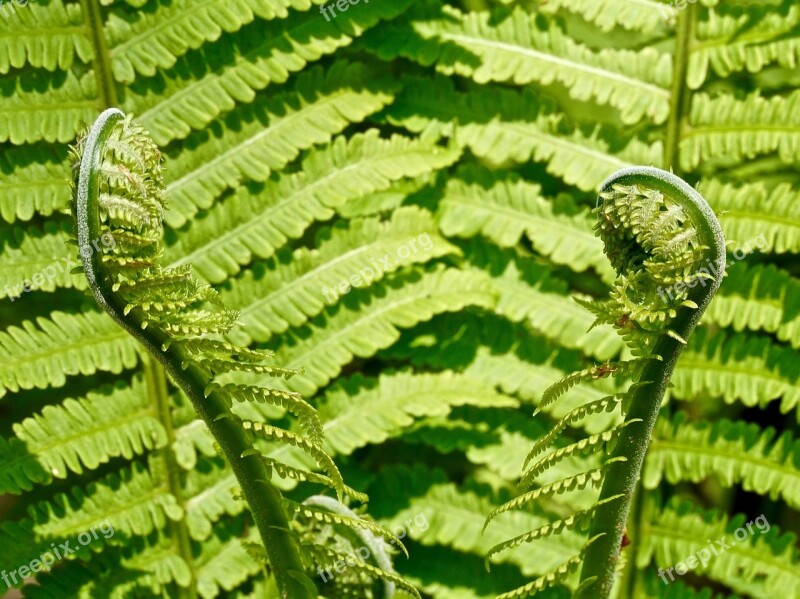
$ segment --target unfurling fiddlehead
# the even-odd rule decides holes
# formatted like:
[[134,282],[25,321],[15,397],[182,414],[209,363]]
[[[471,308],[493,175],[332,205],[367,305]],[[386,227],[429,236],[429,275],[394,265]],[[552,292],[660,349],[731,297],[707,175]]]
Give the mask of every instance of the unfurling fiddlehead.
[[[236,346],[223,337],[236,323],[237,313],[224,309],[215,290],[193,278],[189,267],[167,268],[159,266],[165,188],[161,175],[161,153],[145,132],[117,109],[106,110],[72,152],[75,159],[73,213],[82,266],[96,302],[124,329],[138,340],[160,364],[189,400],[210,431],[236,477],[262,539],[274,585],[282,598],[311,599],[320,594],[307,573],[330,564],[318,558],[325,553],[314,545],[313,529],[306,520],[355,527],[392,537],[376,525],[356,517],[334,517],[318,507],[298,505],[283,497],[271,482],[273,475],[321,484],[335,490],[340,501],[345,494],[362,502],[366,497],[346,486],[334,462],[321,447],[323,430],[316,411],[297,393],[235,383],[214,381],[217,375],[241,372],[288,378],[299,372],[266,364],[273,353]],[[233,403],[247,401],[273,404],[296,416],[300,429],[295,432],[238,417]],[[318,463],[324,474],[293,468],[262,454],[256,447],[258,440],[287,444],[304,451]],[[351,587],[360,582],[367,587],[384,574],[398,585],[409,586],[401,578],[373,567],[359,579],[349,578]]]
[[[588,529],[588,539],[580,553],[555,570],[518,589],[501,595],[503,599],[526,597],[565,580],[581,568],[580,580],[573,595],[574,599],[606,599],[611,592],[627,516],[659,409],[680,352],[719,286],[725,271],[725,243],[718,221],[705,200],[679,177],[655,168],[639,167],[621,170],[608,179],[602,187],[595,212],[599,221],[595,227],[618,277],[606,301],[580,302],[596,315],[595,324],[611,324],[619,331],[636,357],[631,360],[597,365],[563,378],[545,391],[536,412],[552,404],[575,384],[608,376],[628,375],[634,381],[627,391],[579,406],[568,413],[532,449],[525,462],[526,469],[519,486],[520,495],[488,515],[487,524],[499,514],[559,494],[600,486],[599,499],[590,507],[493,547],[489,555],[568,529]],[[619,406],[625,418],[614,428],[553,449],[562,430],[593,414],[614,411]],[[599,468],[576,474],[534,489],[537,477],[568,456],[591,453],[608,456]]]

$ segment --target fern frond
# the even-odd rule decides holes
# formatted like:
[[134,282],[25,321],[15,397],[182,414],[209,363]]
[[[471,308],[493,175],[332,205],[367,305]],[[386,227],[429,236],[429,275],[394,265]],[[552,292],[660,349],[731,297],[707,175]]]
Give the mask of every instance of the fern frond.
[[72,141],[86,122],[90,122],[94,117],[97,103],[96,78],[91,74],[80,76],[71,71],[62,71],[55,75],[39,73],[29,75],[23,86],[22,78],[10,76],[0,77],[0,95],[5,99],[0,108],[0,142],[10,141],[14,146],[41,141],[66,143]]
[[[565,582],[569,575],[576,571],[580,566],[583,561],[584,555],[583,551],[579,554],[572,557],[568,560],[543,576],[515,590],[498,595],[497,599],[524,599],[555,585]],[[586,543],[586,548],[595,539],[593,538]]]
[[228,188],[237,188],[246,181],[266,181],[272,172],[284,167],[300,153],[316,144],[327,143],[351,122],[359,122],[392,101],[392,82],[364,64],[338,61],[329,69],[313,68],[302,73],[290,90],[236,109],[226,115],[223,128],[211,128],[190,138],[180,153],[173,156],[167,180],[167,191],[173,209],[163,217],[172,228],[181,226],[200,209],[209,208],[220,194]]
[[308,503],[299,504],[286,499],[284,502],[290,512],[301,519],[310,520],[314,520],[321,523],[344,525],[353,528],[358,528],[369,531],[375,535],[382,537],[391,542],[401,549],[408,558],[408,553],[401,541],[389,531],[377,524],[361,518],[352,517],[342,514],[336,513]]
[[[601,467],[583,472],[576,475],[561,479],[518,496],[512,500],[507,502],[494,510],[487,516],[484,528],[500,514],[513,510],[519,509],[536,501],[564,493],[585,489],[590,486],[598,488],[602,482],[605,468]],[[625,458],[613,458],[613,460],[619,461]]]
[[70,69],[76,57],[83,62],[90,62],[94,55],[94,50],[87,36],[82,32],[76,30],[84,26],[82,11],[80,5],[72,3],[65,4],[60,0],[54,0],[45,5],[34,3],[16,6],[5,6],[3,17],[0,22],[0,74],[6,74],[12,69],[21,69],[27,65],[52,71]]
[[[763,406],[776,399],[781,399],[780,410],[785,413],[800,405],[800,387],[797,383],[799,374],[797,368],[798,352],[793,349],[771,343],[767,337],[742,334],[729,335],[721,331],[714,333],[707,329],[699,329],[690,342],[683,359],[677,364],[673,380],[675,397],[689,400],[708,395],[723,398],[726,403],[740,402],[748,406]],[[730,368],[735,361],[736,369]]]
[[563,430],[568,426],[573,426],[578,422],[588,416],[603,412],[611,412],[615,410],[617,406],[627,399],[630,399],[630,394],[631,388],[628,392],[605,397],[599,400],[582,405],[570,411],[567,415],[560,419],[546,435],[536,442],[534,446],[526,457],[523,467],[527,465],[531,459],[546,449]]
[[[268,457],[263,457],[264,461],[276,474],[282,478],[315,483],[324,485],[336,491],[336,484],[334,480],[329,477],[300,469],[294,468]],[[368,496],[355,490],[344,484],[344,494],[358,501],[364,502],[368,502]]]
[[544,14],[556,14],[560,11],[579,15],[585,20],[592,23],[604,32],[610,32],[615,28],[620,27],[630,31],[648,33],[665,28],[665,20],[663,12],[665,8],[661,3],[655,0],[549,0],[539,10]]
[[487,558],[502,551],[513,548],[525,543],[549,536],[559,534],[563,531],[586,527],[591,521],[599,507],[607,503],[620,500],[624,495],[618,495],[599,501],[589,509],[580,511],[565,518],[553,521],[541,527],[518,536],[495,546],[487,554]]
[[[243,430],[249,430],[270,441],[289,444],[302,450],[315,459],[319,465],[333,481],[340,498],[345,494],[344,482],[340,473],[332,459],[317,444],[291,432],[264,423],[247,421],[242,421]],[[252,455],[261,455],[257,450],[251,449]]]
[[729,95],[713,98],[703,93],[694,94],[689,120],[690,126],[680,143],[680,162],[683,169],[692,170],[702,164],[713,165],[716,157],[725,156],[727,160],[738,162],[765,154],[776,153],[783,163],[792,164],[800,160],[800,130],[800,90],[783,96],[765,97],[756,92],[741,100]]
[[[290,239],[300,237],[315,220],[324,221],[333,216],[333,210],[352,200],[389,187],[391,182],[410,176],[415,176],[448,166],[459,156],[457,151],[439,147],[429,142],[412,140],[398,135],[383,140],[375,129],[349,138],[339,137],[326,148],[310,153],[303,163],[303,173],[276,176],[263,185],[246,187],[212,208],[202,219],[195,221],[177,243],[168,249],[167,258],[174,264],[192,263],[197,265],[200,273],[210,281],[219,282],[236,273],[255,256],[269,258]],[[227,233],[219,239],[213,232],[224,229]]]
[[318,231],[319,244],[315,250],[302,249],[281,252],[268,263],[257,263],[220,294],[226,304],[240,308],[242,322],[246,324],[248,335],[259,341],[264,341],[292,326],[300,326],[323,311],[326,306],[341,302],[343,281],[352,288],[366,287],[382,280],[393,272],[410,264],[427,262],[432,258],[459,252],[457,248],[446,241],[437,231],[429,212],[410,206],[393,211],[390,221],[377,218],[356,218],[341,226]]
[[236,36],[237,52],[223,51],[217,46],[207,49],[203,47],[179,58],[166,73],[156,73],[154,80],[143,84],[137,82],[126,99],[124,110],[137,114],[138,120],[151,132],[155,141],[161,145],[186,137],[194,130],[200,130],[239,103],[253,102],[258,92],[273,84],[285,83],[291,74],[307,68],[308,64],[351,44],[353,39],[382,20],[392,19],[408,8],[410,0],[396,2],[375,2],[361,5],[357,11],[351,11],[332,22],[327,21],[315,10],[292,13],[289,18],[254,22],[242,28]]
[[[439,545],[453,548],[462,553],[476,553],[483,556],[493,546],[517,534],[522,530],[531,530],[544,525],[550,520],[547,516],[527,511],[513,511],[494,521],[485,533],[481,534],[486,515],[498,506],[492,498],[468,488],[459,488],[445,478],[443,473],[418,464],[412,467],[398,466],[385,468],[376,482],[370,487],[371,511],[376,514],[387,513],[387,518],[378,520],[390,528],[404,525],[405,520],[424,513],[429,526],[423,531],[416,531],[412,528],[409,534],[422,545]],[[511,563],[517,565],[528,576],[542,575],[580,552],[584,540],[578,533],[568,530],[559,535],[546,538],[537,543],[524,544],[517,551],[500,554],[492,558],[492,563]]]
[[393,280],[389,285],[375,285],[376,295],[363,307],[345,306],[334,315],[323,320],[317,319],[299,331],[297,340],[277,352],[278,358],[290,367],[295,364],[307,364],[306,372],[288,382],[289,387],[306,395],[312,394],[341,372],[342,367],[356,357],[370,357],[380,349],[391,345],[399,336],[399,328],[407,328],[443,312],[456,311],[466,306],[490,307],[494,301],[489,278],[471,272],[439,268],[423,274],[415,272]]
[[709,308],[706,314],[706,322],[724,327],[731,327],[737,331],[749,330],[754,332],[763,331],[775,334],[779,340],[789,344],[795,349],[800,349],[800,312],[797,302],[800,297],[800,281],[787,272],[772,265],[760,265],[750,266],[743,263],[736,266],[735,276],[727,277],[723,282],[718,298]]
[[[713,555],[706,565],[696,567],[698,572],[708,579],[720,582],[737,592],[764,599],[785,594],[791,596],[800,592],[800,570],[796,567],[800,561],[793,534],[783,534],[762,515],[757,518],[758,522],[750,519],[750,530],[746,526],[747,518],[742,514],[732,518],[715,511],[702,512],[689,502],[672,501],[661,509],[650,508],[649,523],[644,526],[639,564],[648,564],[653,558],[663,567],[675,566],[675,556],[691,556],[704,549]],[[708,542],[718,551],[714,556]],[[746,534],[742,539],[737,530],[743,530]],[[728,546],[723,547],[718,541]]]
[[485,11],[465,13],[445,5],[435,19],[412,20],[407,28],[397,27],[382,30],[380,40],[369,39],[378,45],[378,52],[383,57],[396,53],[426,64],[435,63],[439,72],[472,77],[477,83],[498,82],[512,82],[517,85],[525,85],[535,81],[546,86],[556,81],[563,84],[573,98],[611,105],[618,110],[623,123],[634,124],[647,117],[657,124],[664,122],[669,114],[669,86],[672,74],[671,56],[649,47],[638,52],[608,48],[596,53],[573,40],[556,24],[529,13],[520,7],[510,11]]
[[701,422],[687,422],[686,414],[679,412],[670,423],[667,419],[657,424],[656,432],[649,451],[643,476],[645,488],[655,488],[663,477],[673,484],[686,480],[696,483],[715,474],[727,488],[739,482],[745,490],[769,496],[774,499],[779,497],[792,507],[800,507],[800,441],[794,439],[789,431],[777,438],[773,428],[761,429],[758,425],[722,419],[713,423]]
[[68,399],[58,406],[46,406],[41,412],[14,425],[14,436],[7,440],[0,438],[0,492],[17,494],[30,490],[37,484],[50,484],[55,479],[66,479],[70,473],[83,474],[85,470],[93,470],[116,457],[132,458],[151,450],[163,447],[167,441],[166,432],[153,413],[146,409],[146,396],[144,384],[140,378],[135,378],[130,387],[121,383],[77,400]]
[[515,246],[524,234],[539,253],[580,273],[590,267],[606,275],[610,273],[607,261],[597,256],[602,256],[599,240],[592,233],[592,223],[586,213],[571,215],[556,213],[552,202],[544,198],[539,185],[528,183],[516,176],[501,178],[484,169],[461,169],[460,178],[449,178],[437,215],[440,227],[445,234],[468,238],[480,233],[502,247]]
[[586,437],[574,443],[552,451],[536,462],[524,473],[518,485],[518,491],[523,492],[527,490],[541,474],[566,458],[576,455],[584,455],[595,452],[608,451],[619,438],[629,425],[639,423],[640,419],[629,419],[622,424],[607,431]]
[[773,189],[769,189],[761,182],[740,186],[722,183],[719,179],[702,180],[699,187],[713,208],[720,213],[720,221],[726,233],[726,237],[736,241],[735,250],[743,252],[800,253],[800,194],[789,184],[779,184]]
[[73,540],[88,528],[88,523],[104,522],[111,526],[115,535],[106,539],[101,535],[77,550],[82,551],[97,550],[105,543],[121,545],[123,537],[144,536],[163,527],[168,520],[179,520],[184,513],[174,497],[162,486],[163,464],[152,456],[146,465],[136,462],[118,472],[113,472],[83,489],[79,487],[71,489],[69,494],[61,493],[49,501],[43,501],[29,507],[29,517],[17,521],[7,520],[0,528],[0,537],[3,541],[0,550],[0,561],[4,564],[27,562],[49,550],[52,540]]
[[205,42],[216,40],[225,32],[235,32],[258,16],[266,20],[287,16],[287,8],[296,4],[305,5],[297,0],[271,0],[264,2],[253,0],[239,0],[233,4],[225,3],[221,0],[213,0],[198,6],[193,5],[190,0],[182,0],[165,5],[158,5],[157,10],[136,12],[132,17],[125,18],[121,15],[112,12],[106,25],[112,69],[115,79],[123,83],[133,83],[136,73],[148,76],[154,75],[157,68],[169,68],[173,66],[177,58],[191,49],[198,48]]
[[602,128],[587,132],[570,124],[564,115],[556,111],[550,102],[529,91],[519,92],[504,88],[485,86],[473,86],[463,93],[456,92],[452,80],[442,77],[411,82],[385,112],[390,121],[416,132],[428,130],[450,137],[493,165],[499,165],[508,162],[525,163],[532,159],[547,164],[547,171],[584,191],[593,191],[607,177],[618,169],[634,164],[662,163],[663,146],[660,142],[649,144],[628,136],[624,141]]
[[797,36],[797,28],[800,23],[800,9],[790,4],[787,10],[770,10],[763,14],[753,14],[748,11],[737,13],[727,9],[724,5],[708,11],[706,19],[699,19],[697,25],[697,41],[688,62],[687,82],[691,89],[698,89],[707,78],[709,67],[721,78],[726,78],[735,73],[743,71],[758,73],[768,66],[775,64],[787,69],[795,69],[800,58],[800,40]]
[[567,295],[568,286],[544,267],[534,263],[516,250],[500,250],[492,245],[474,239],[464,250],[464,256],[470,265],[491,274],[498,297],[495,312],[514,322],[524,322],[549,339],[563,347],[579,349],[586,354],[602,360],[617,355],[624,344],[612,330],[592,326],[593,318]]
[[59,387],[65,385],[67,376],[78,374],[89,375],[99,371],[117,373],[134,367],[138,360],[137,346],[102,315],[94,312],[71,314],[56,311],[51,313],[49,318],[39,317],[36,322],[24,321],[21,328],[13,326],[0,333],[0,397],[24,389]]
[[537,413],[557,400],[575,385],[587,380],[597,380],[609,376],[629,376],[640,370],[648,361],[659,358],[648,357],[620,362],[610,362],[598,365],[594,365],[577,372],[570,374],[553,384],[545,390],[537,407]]
[[35,214],[48,216],[59,210],[66,208],[69,195],[69,186],[63,174],[68,170],[66,148],[57,147],[47,144],[34,144],[19,147],[5,148],[0,157],[0,218],[10,223],[20,220],[25,221],[31,220]]
[[197,588],[199,595],[205,599],[209,599],[220,596],[231,596],[234,590],[247,580],[253,577],[262,571],[263,566],[249,554],[245,548],[245,543],[255,542],[256,537],[252,534],[245,534],[243,539],[236,537],[225,539],[215,536],[203,543],[202,551],[193,565],[193,569],[197,579]]
[[[517,407],[518,401],[500,393],[479,379],[447,372],[429,374],[402,372],[394,374],[384,374],[377,379],[370,379],[357,375],[351,379],[340,380],[333,388],[327,391],[319,410],[325,420],[325,441],[335,454],[348,455],[369,443],[379,443],[402,432],[413,423],[415,418],[447,415],[454,406],[471,405],[486,407]],[[363,419],[363,410],[367,405],[371,418]]]
[[[265,423],[242,419],[231,412],[232,395],[240,391],[244,400],[254,399],[257,392],[250,387],[212,386],[214,374],[245,371],[288,378],[299,371],[258,363],[269,355],[233,346],[214,337],[230,332],[239,314],[224,309],[215,291],[188,278],[186,269],[163,269],[156,263],[161,253],[161,218],[131,223],[132,211],[102,211],[102,193],[126,199],[146,209],[154,208],[153,216],[163,215],[165,187],[161,175],[161,153],[143,129],[114,108],[104,112],[74,152],[81,159],[76,173],[74,211],[81,261],[94,297],[107,314],[150,352],[190,401],[212,435],[234,473],[249,506],[272,566],[271,573],[281,593],[302,598],[309,597],[312,584],[308,579],[295,540],[289,530],[287,516],[281,506],[282,496],[270,482],[271,473],[254,444],[250,430],[266,439],[301,448],[318,461],[329,476],[340,497],[345,493],[344,483],[336,465],[318,444],[321,430],[310,406],[288,392],[258,393],[260,399],[280,398],[283,405],[299,414],[301,422],[310,428],[312,440]],[[201,339],[189,343],[191,350],[183,346],[186,337]],[[95,240],[102,235],[103,248]],[[248,360],[237,361],[239,355],[247,356]],[[211,350],[210,355],[203,354],[204,347]],[[96,244],[94,250],[90,247],[93,236]]]

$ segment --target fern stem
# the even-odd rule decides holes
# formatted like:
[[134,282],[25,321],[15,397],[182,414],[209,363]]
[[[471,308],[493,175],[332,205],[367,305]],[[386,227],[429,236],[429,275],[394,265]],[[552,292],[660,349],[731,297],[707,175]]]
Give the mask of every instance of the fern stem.
[[628,558],[621,582],[620,587],[624,597],[637,597],[636,593],[638,586],[639,578],[636,574],[636,559],[641,543],[642,519],[644,510],[643,491],[640,486],[635,491],[632,503],[632,512],[628,519],[627,534],[630,540],[630,545],[628,549]]
[[92,251],[91,240],[96,240],[102,234],[98,208],[101,159],[104,147],[115,126],[125,115],[118,109],[109,109],[99,116],[89,133],[81,161],[77,193],[76,217],[79,250],[87,281],[97,302],[111,318],[143,345],[190,400],[196,412],[206,424],[230,466],[249,505],[267,553],[273,575],[283,597],[294,599],[314,599],[316,595],[313,583],[306,575],[297,547],[290,533],[288,519],[281,504],[282,495],[270,482],[271,473],[260,457],[247,453],[252,447],[242,426],[228,408],[222,395],[214,390],[205,397],[204,392],[209,382],[205,373],[192,362],[180,343],[169,344],[169,336],[157,327],[141,328],[142,320],[133,312],[125,316],[125,302],[112,291],[102,260],[101,252]]
[[[611,458],[624,457],[626,461],[618,461],[610,464],[601,490],[600,501],[621,494],[624,499],[600,505],[588,536],[603,535],[587,549],[580,582],[585,583],[575,595],[575,599],[607,599],[611,592],[623,534],[632,498],[637,486],[646,453],[664,394],[684,344],[674,337],[664,334],[654,346],[653,355],[661,356],[662,361],[654,360],[648,361],[637,381],[645,382],[633,394],[626,420],[642,420],[630,424],[622,434]],[[610,190],[613,185],[636,185],[661,192],[680,205],[690,219],[704,245],[709,248],[710,258],[719,274],[706,286],[696,286],[688,298],[697,303],[697,309],[682,306],[669,326],[682,338],[688,339],[710,301],[718,289],[725,269],[725,242],[719,223],[710,207],[698,192],[678,177],[659,169],[647,167],[634,167],[617,172],[603,184],[602,193]]]
[[686,80],[691,49],[694,33],[695,9],[694,5],[690,4],[683,11],[679,10],[676,35],[676,46],[670,104],[670,114],[667,126],[664,156],[664,169],[680,174],[680,144],[682,129],[685,123],[685,115],[688,111],[690,98]]
[[[149,397],[155,400],[158,412],[158,416],[167,433],[167,442],[163,454],[167,470],[169,490],[171,494],[185,512],[186,506],[183,497],[182,473],[175,459],[173,448],[175,438],[164,370],[155,359],[146,359],[144,368]],[[191,584],[187,587],[178,587],[178,598],[183,599],[197,599],[196,586],[196,578],[189,534],[185,519],[178,521],[171,521],[170,525],[176,542],[179,554],[191,572]]]
[[94,49],[95,58],[93,62],[101,103],[101,109],[117,105],[115,83],[112,73],[110,57],[104,35],[104,25],[102,20],[101,11],[98,0],[81,0],[81,7],[84,18]]

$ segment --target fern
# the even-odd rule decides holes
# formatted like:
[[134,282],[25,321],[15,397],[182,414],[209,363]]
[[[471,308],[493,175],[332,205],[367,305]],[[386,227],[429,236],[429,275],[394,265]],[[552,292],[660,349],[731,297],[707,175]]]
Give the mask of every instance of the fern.
[[[340,500],[349,490],[331,458],[319,447],[322,431],[315,410],[297,394],[232,384],[221,386],[214,382],[214,374],[238,371],[254,372],[289,378],[298,371],[259,364],[273,354],[248,350],[213,338],[230,330],[237,315],[220,309],[215,291],[194,281],[187,269],[161,269],[156,261],[161,252],[159,236],[162,225],[164,183],[160,171],[161,154],[143,130],[115,109],[105,111],[76,150],[79,161],[74,208],[76,229],[82,265],[90,287],[99,305],[158,360],[178,387],[182,389],[215,438],[234,473],[251,508],[278,588],[284,595],[311,596],[312,581],[303,578],[304,567],[281,504],[286,502],[269,482],[273,470],[253,444],[251,434],[304,449],[329,476],[322,479],[335,489]],[[230,411],[232,401],[275,402],[299,418],[307,437],[267,424],[240,419]],[[97,246],[98,235],[103,241],[103,249]],[[368,526],[354,519],[350,524]],[[362,502],[367,497],[354,493]],[[140,535],[150,530],[137,530]]]
[[[581,582],[574,595],[581,597],[609,597],[628,509],[668,381],[679,355],[701,314],[719,287],[725,268],[724,242],[720,227],[706,201],[680,179],[657,169],[631,169],[615,175],[604,184],[595,212],[599,215],[597,229],[606,254],[619,276],[608,301],[589,305],[598,316],[597,321],[615,325],[640,359],[620,364],[606,363],[569,375],[544,391],[539,407],[551,404],[579,381],[633,373],[635,384],[619,397],[611,397],[573,410],[536,444],[526,458],[519,490],[525,492],[544,471],[560,460],[579,452],[607,452],[612,455],[594,475],[603,477],[600,497],[592,506],[493,547],[488,555],[572,528],[588,528],[591,534],[578,559],[566,562],[550,574],[505,596],[526,597],[564,580],[570,569],[582,564]],[[554,450],[528,467],[529,460],[546,449],[570,421],[609,409],[622,402],[626,420],[621,425]],[[538,499],[569,489],[583,489],[573,477],[539,489]],[[663,286],[694,280],[691,291],[677,289],[675,296],[663,294]],[[529,495],[522,500],[517,499],[490,515],[486,524],[499,512],[520,507],[533,498]]]
[[[169,348],[208,374],[202,384],[231,414],[230,425],[248,426],[248,461],[260,461],[291,520],[288,531],[316,597],[414,597],[408,582],[426,599],[489,599],[518,590],[556,599],[582,594],[581,571],[596,566],[601,546],[617,551],[621,529],[585,545],[596,531],[568,530],[494,554],[488,574],[483,563],[492,546],[592,511],[610,472],[634,467],[624,439],[644,427],[634,420],[643,369],[665,367],[667,361],[643,360],[661,340],[686,341],[664,397],[629,511],[616,570],[615,599],[732,599],[794,595],[797,541],[786,535],[757,534],[700,570],[665,584],[660,576],[706,540],[763,514],[775,530],[793,530],[797,511],[798,302],[797,123],[798,6],[790,0],[710,0],[677,5],[666,0],[445,1],[375,0],[345,4],[315,0],[52,0],[0,3],[0,487],[0,571],[23,597],[261,598],[280,595],[249,501],[210,428],[153,357],[89,298],[71,233],[70,148],[103,110],[116,106],[149,131],[164,161],[165,206],[103,191],[100,219],[118,224],[116,259],[105,265],[127,280],[158,269],[172,274],[116,288],[124,319],[148,318],[147,334],[160,329],[174,338]],[[727,239],[727,276],[690,337],[674,326],[685,298],[645,303],[616,289],[616,273],[591,232],[604,179],[635,164],[672,171],[706,197]],[[303,516],[294,510],[312,497],[313,506],[381,525],[406,545],[408,559],[387,542],[387,556],[335,572],[336,563],[366,544],[367,530]],[[106,519],[116,528],[50,569],[20,577],[19,567]],[[674,269],[648,262],[656,287],[676,286],[695,252],[687,252]],[[550,402],[553,383],[580,371],[587,377]],[[679,251],[692,233],[664,234],[664,251]],[[544,459],[547,469],[518,487],[530,451],[528,469]],[[151,266],[127,267],[117,259],[134,252]],[[119,175],[114,188],[142,185]],[[322,566],[336,576],[324,583],[315,568]],[[119,144],[114,161],[133,159]],[[642,328],[614,331],[634,318]],[[601,516],[628,499],[596,508]]]

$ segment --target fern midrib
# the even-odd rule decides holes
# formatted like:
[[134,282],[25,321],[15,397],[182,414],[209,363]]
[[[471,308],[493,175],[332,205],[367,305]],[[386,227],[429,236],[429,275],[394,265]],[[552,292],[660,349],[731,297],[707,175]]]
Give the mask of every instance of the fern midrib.
[[2,35],[3,39],[24,37],[22,38],[33,37],[39,34],[55,34],[51,37],[59,37],[66,33],[73,34],[86,34],[86,26],[77,25],[60,27],[56,26],[52,27],[37,27],[27,28],[21,31],[11,30],[3,30]]
[[54,112],[76,109],[89,108],[96,108],[97,104],[96,100],[88,100],[77,102],[65,102],[58,98],[53,98],[53,102],[49,103],[32,103],[22,98],[23,103],[19,106],[8,106],[8,100],[4,101],[0,109],[0,113],[8,114],[19,113],[32,113],[36,111],[44,111],[51,115]]
[[697,39],[694,45],[696,49],[703,50],[721,48],[729,49],[734,48],[748,50],[747,45],[760,45],[767,41],[778,47],[782,42],[797,43],[797,38],[777,39],[780,36],[791,32],[796,29],[796,23],[788,28],[784,28],[780,31],[774,31],[770,33],[760,32],[742,35],[736,35],[735,32],[726,37],[719,37],[707,39],[703,41]]
[[[602,152],[583,144],[570,143],[570,140],[544,132],[536,122],[526,123],[535,127],[534,133],[515,123],[500,121],[500,125],[509,129],[517,131],[521,137],[537,137],[542,138],[552,145],[569,151],[573,153],[583,154],[590,158],[594,158],[599,162],[604,162],[615,168],[620,168],[631,166],[632,163],[623,160],[607,152]],[[479,112],[474,114],[478,116]]]
[[751,133],[755,135],[767,131],[781,133],[800,134],[800,124],[795,125],[779,124],[751,123],[746,124],[720,125],[696,125],[688,126],[684,129],[683,136],[684,140],[698,135],[707,135],[711,133],[719,134],[732,133],[736,132],[741,133]]
[[[726,209],[720,215],[720,221],[735,219],[733,220],[748,219],[755,221],[762,221],[774,224],[800,228],[800,212],[796,215],[788,214],[777,216],[772,215],[778,213],[782,206],[770,207],[770,212],[750,212],[739,209]],[[793,222],[792,223],[792,219],[797,219]]]
[[615,81],[633,87],[637,87],[655,96],[662,96],[665,100],[670,98],[669,91],[654,84],[649,83],[617,73],[579,63],[573,62],[558,56],[533,49],[478,37],[470,37],[465,35],[445,33],[438,34],[439,39],[452,40],[467,48],[475,46],[482,46],[501,50],[508,53],[527,56],[580,72],[584,72],[595,75],[603,79]]
[[678,20],[675,44],[676,44],[672,86],[670,96],[670,113],[667,124],[664,153],[664,168],[680,175],[680,147],[682,135],[687,124],[685,113],[688,109],[691,101],[686,80],[689,62],[693,48],[694,38],[694,22],[697,15],[694,4],[689,4],[678,16]]
[[684,370],[716,371],[754,376],[758,378],[776,381],[780,382],[782,386],[789,384],[789,381],[770,370],[765,371],[761,370],[754,371],[754,368],[743,368],[736,366],[742,362],[722,364],[710,360],[705,362],[692,358],[690,352],[686,357],[681,359],[676,369],[676,374]]

